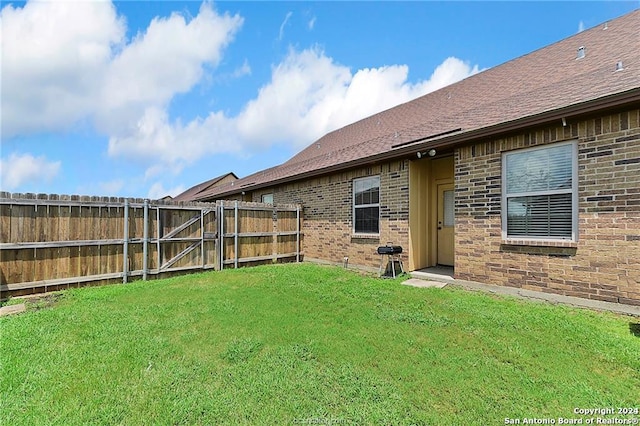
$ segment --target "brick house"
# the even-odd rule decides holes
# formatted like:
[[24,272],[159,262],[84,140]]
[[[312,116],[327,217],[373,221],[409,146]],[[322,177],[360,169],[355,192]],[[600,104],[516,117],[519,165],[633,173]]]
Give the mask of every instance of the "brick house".
[[600,25],[409,102],[374,115],[327,134],[283,164],[228,183],[198,192],[194,200],[238,199],[280,203],[298,203],[304,206],[304,257],[339,263],[347,255],[351,264],[375,267],[379,264],[376,247],[391,242],[404,247],[405,268],[415,270],[436,265],[453,265],[455,278],[601,300],[640,305],[640,31],[640,10]]
[[173,201],[187,201],[197,199],[200,193],[204,191],[210,191],[215,188],[225,185],[238,180],[238,177],[233,172],[229,172],[220,176],[218,176],[209,180],[194,186],[190,188],[184,192],[173,198]]

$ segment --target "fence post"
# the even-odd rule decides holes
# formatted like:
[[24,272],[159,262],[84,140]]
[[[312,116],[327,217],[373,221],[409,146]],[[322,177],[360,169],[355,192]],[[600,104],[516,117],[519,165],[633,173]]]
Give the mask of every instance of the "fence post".
[[149,200],[145,198],[144,203],[144,213],[143,236],[143,280],[147,280],[148,268],[148,245],[149,235],[148,237],[149,229]]
[[157,237],[156,241],[157,253],[157,260],[156,273],[159,275],[161,266],[161,243],[160,239],[161,237],[160,206],[158,203],[156,206],[156,223]]
[[234,234],[234,251],[235,249],[234,258],[234,268],[237,269],[238,267],[238,252],[239,254],[238,245],[238,202],[236,199],[234,207],[234,219],[235,223]]
[[271,212],[272,224],[271,229],[273,234],[272,241],[272,262],[277,264],[278,254],[278,233],[279,229],[278,218],[278,210],[274,205]]
[[300,259],[300,206],[297,206],[296,209],[296,262],[299,263]]
[[201,225],[201,251],[202,269],[204,272],[205,266],[205,237],[204,216],[204,207],[202,207],[201,210],[200,227]]
[[218,204],[219,218],[219,257],[220,265],[219,269],[221,272],[224,268],[224,201],[218,201],[219,205]]
[[123,251],[123,283],[126,284],[128,279],[128,250],[129,228],[129,203],[128,199],[124,199],[124,228]]

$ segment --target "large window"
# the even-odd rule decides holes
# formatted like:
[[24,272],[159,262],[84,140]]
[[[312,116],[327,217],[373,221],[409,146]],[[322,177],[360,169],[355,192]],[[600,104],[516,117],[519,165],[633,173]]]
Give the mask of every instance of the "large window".
[[379,234],[379,215],[380,211],[379,196],[380,180],[379,176],[375,176],[353,180],[353,231],[357,234]]
[[503,237],[511,239],[532,239],[577,241],[577,149],[575,141],[503,153],[502,224]]

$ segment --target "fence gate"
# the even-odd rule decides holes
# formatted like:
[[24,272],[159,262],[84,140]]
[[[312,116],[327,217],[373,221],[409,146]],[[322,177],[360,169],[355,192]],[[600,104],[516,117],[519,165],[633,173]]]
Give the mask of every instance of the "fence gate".
[[150,239],[151,246],[155,245],[155,273],[167,272],[196,269],[208,269],[217,268],[217,231],[216,205],[209,208],[173,208],[165,206],[154,207],[157,225],[155,237]]

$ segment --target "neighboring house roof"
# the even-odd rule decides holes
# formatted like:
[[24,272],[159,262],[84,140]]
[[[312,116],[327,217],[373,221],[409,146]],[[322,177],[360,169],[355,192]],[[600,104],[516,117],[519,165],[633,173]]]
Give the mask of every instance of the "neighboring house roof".
[[200,199],[199,197],[202,192],[213,189],[218,186],[227,184],[234,181],[238,180],[238,178],[232,171],[223,175],[214,178],[207,181],[194,186],[188,189],[182,193],[173,198],[174,201],[192,201]]
[[[195,196],[196,200],[218,199],[230,195],[388,159],[405,157],[423,149],[451,146],[529,126],[542,124],[564,117],[640,102],[640,9],[498,66],[481,72],[456,83],[328,133],[283,164],[256,173],[229,184],[200,191]],[[578,50],[584,46],[584,57],[578,59]],[[616,71],[617,62],[622,62],[623,70]]]

